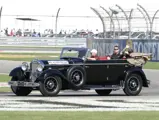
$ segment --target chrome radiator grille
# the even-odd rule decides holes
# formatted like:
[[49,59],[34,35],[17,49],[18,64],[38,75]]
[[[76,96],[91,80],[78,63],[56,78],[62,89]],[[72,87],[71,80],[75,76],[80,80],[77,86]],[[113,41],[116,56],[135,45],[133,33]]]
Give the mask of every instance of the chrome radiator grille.
[[32,62],[31,65],[31,80],[34,81],[36,80],[38,76],[37,77],[38,74],[36,70],[36,69],[38,66],[38,62]]

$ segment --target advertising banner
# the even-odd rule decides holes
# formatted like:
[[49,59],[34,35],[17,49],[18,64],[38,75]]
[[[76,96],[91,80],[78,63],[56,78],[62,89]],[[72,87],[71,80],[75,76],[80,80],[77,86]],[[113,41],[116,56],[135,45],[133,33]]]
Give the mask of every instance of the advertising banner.
[[[131,46],[134,51],[135,52],[148,53],[152,53],[152,60],[150,61],[159,61],[159,40],[129,40],[129,42],[130,42],[132,46]],[[113,47],[116,45],[118,45],[121,51],[124,48],[128,42],[128,40],[124,40],[116,39],[118,40],[106,39],[97,39],[93,40],[92,44],[92,48],[94,48],[98,50],[98,54],[101,55],[111,55],[113,52]]]

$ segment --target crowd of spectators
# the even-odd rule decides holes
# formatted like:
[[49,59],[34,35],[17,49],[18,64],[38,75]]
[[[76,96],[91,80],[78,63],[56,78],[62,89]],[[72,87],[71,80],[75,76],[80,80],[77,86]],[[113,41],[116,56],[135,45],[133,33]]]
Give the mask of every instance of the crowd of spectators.
[[90,30],[76,30],[78,29],[72,30],[60,30],[59,33],[55,34],[56,33],[52,30],[54,29],[46,29],[42,32],[37,31],[34,29],[30,30],[30,29],[21,30],[23,29],[16,29],[14,28],[9,30],[8,28],[4,28],[6,29],[2,29],[1,32],[1,36],[11,36],[16,37],[14,36],[19,37],[52,37],[56,36],[61,37],[86,37],[94,35],[96,33],[98,33],[98,30],[94,31],[96,32],[94,33]]
[[[53,29],[45,29],[44,31],[40,31],[33,29],[23,29],[25,30],[19,29],[15,29],[15,28],[8,30],[10,29],[6,28],[1,30],[1,36],[5,36],[20,37],[58,37],[75,38],[86,38],[90,37],[97,38],[113,38],[113,35],[114,33],[112,31],[108,31],[104,34],[103,32],[99,32],[97,28],[95,31],[89,30],[83,30],[85,29],[80,30],[74,29],[76,30],[61,30],[57,33],[55,33]],[[139,31],[135,32],[135,31],[131,33],[131,35],[130,39],[149,39],[150,35],[146,35],[148,34],[145,32]],[[125,39],[127,39],[129,35],[129,31],[124,31],[120,30],[122,31],[117,31],[115,32],[115,36],[114,38]],[[156,39],[159,40],[159,33],[154,33],[153,31],[152,38],[152,39]]]

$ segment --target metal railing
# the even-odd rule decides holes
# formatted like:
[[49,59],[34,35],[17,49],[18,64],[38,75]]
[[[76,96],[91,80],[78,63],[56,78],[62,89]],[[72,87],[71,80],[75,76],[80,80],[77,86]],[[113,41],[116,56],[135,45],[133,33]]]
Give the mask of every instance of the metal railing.
[[86,47],[86,38],[53,38],[39,37],[41,38],[36,37],[32,38],[34,37],[1,37],[0,40],[0,46],[34,46],[38,47],[43,46],[50,47],[48,46],[62,47],[66,46],[71,47]]

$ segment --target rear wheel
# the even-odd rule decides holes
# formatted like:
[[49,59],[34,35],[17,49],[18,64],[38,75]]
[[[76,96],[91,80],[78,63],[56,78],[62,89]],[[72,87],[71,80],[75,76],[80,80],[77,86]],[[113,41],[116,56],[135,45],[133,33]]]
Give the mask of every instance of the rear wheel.
[[41,93],[42,93],[43,96],[56,96],[60,91],[62,87],[62,81],[60,77],[56,76],[48,76],[45,80],[40,82],[40,88],[39,88]]
[[[12,92],[18,96],[26,96],[30,94],[32,90],[32,88],[30,87],[21,87],[15,86],[11,86],[11,88]],[[12,77],[11,81],[18,81],[16,77]]]
[[126,95],[131,96],[135,96],[139,94],[141,92],[143,84],[141,76],[137,74],[130,74],[126,80],[125,81],[125,88],[123,90]]
[[86,77],[85,70],[80,66],[72,66],[72,68],[71,66],[69,70],[68,68],[67,77],[68,80],[70,85],[71,85],[72,89],[77,90],[81,89],[85,84],[86,82]]
[[106,90],[95,90],[98,95],[102,96],[106,96],[110,94],[112,90],[110,89]]

